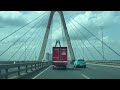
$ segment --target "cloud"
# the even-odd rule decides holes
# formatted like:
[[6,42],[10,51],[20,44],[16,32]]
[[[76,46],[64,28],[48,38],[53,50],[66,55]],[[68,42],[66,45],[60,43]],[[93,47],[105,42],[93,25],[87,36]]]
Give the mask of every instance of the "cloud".
[[5,27],[10,25],[11,27],[11,25],[16,26],[20,26],[25,24],[26,23],[25,18],[24,18],[22,13],[18,11],[9,11],[11,12],[7,11],[1,11],[0,14],[0,25]]
[[24,25],[29,22],[33,19],[37,17],[46,11],[33,11],[29,12],[25,11],[27,12],[15,11],[1,11],[0,14],[0,26],[6,26],[4,27],[9,26],[20,26]]
[[[116,32],[118,32],[119,28],[120,19],[120,15],[119,15],[120,13],[115,11],[98,11],[94,12],[90,11],[85,11],[87,12],[81,13],[80,12],[75,15],[72,16],[72,13],[71,16],[85,27],[95,35],[102,40],[101,34],[101,30],[99,26],[102,26],[103,28],[104,35],[103,39],[105,43],[119,53],[120,53],[118,48],[120,44],[118,42],[118,38],[113,38],[116,36],[115,33]],[[69,35],[72,41],[71,42],[77,41],[82,46],[83,46],[81,42],[79,42],[79,40],[83,40],[84,41],[86,46],[90,49],[91,52],[92,50],[92,53],[97,53],[86,39],[87,37],[91,43],[99,50],[100,50],[102,54],[101,48],[101,44],[102,45],[100,41],[94,37],[80,26],[79,24],[74,21],[75,20],[70,19],[69,23],[66,19],[68,29]],[[56,31],[53,33],[54,39],[58,39],[62,40],[62,35],[60,31]],[[116,60],[117,59],[120,57],[115,55],[115,54],[104,45],[105,49],[105,53],[110,54],[112,54],[112,56],[116,56]],[[77,30],[71,23],[74,23],[78,28]],[[102,59],[98,53],[96,56],[97,57]],[[80,34],[80,32],[84,34],[86,37],[86,38]],[[75,49],[75,45],[73,45],[74,50]],[[66,16],[68,15],[66,14],[65,14]],[[72,29],[70,27],[71,25]],[[113,57],[110,58],[113,59]],[[78,36],[79,34],[79,38]],[[116,46],[115,44],[116,42]],[[107,56],[108,58],[108,55]]]
[[[89,30],[91,32],[95,35],[99,37],[101,37],[100,34],[101,36],[101,31],[99,26],[102,26],[104,31],[109,31],[107,30],[113,29],[119,26],[118,23],[120,22],[119,20],[120,16],[115,16],[114,12],[115,13],[116,12],[110,11],[105,11],[98,13],[100,12],[93,13],[95,12],[89,11],[85,11],[87,12],[80,14],[76,14],[78,15],[74,16],[74,19],[76,20]],[[71,18],[70,20],[67,24],[68,30],[71,40],[77,40],[82,39],[80,40],[85,40],[85,37],[80,33],[82,33],[89,39],[94,37],[84,29],[77,23],[73,20]],[[61,36],[60,35],[60,31],[56,31],[52,34],[54,34],[53,36],[60,39],[63,37]],[[75,27],[71,24],[74,23],[76,27]],[[67,16],[66,14],[65,18]],[[78,29],[75,28],[78,27]],[[77,35],[78,33],[79,37]],[[72,28],[72,30],[70,29]],[[71,25],[71,28],[70,27]]]
[[[7,12],[3,11],[4,12],[0,12],[0,17],[1,21],[0,23],[6,26],[7,27],[1,28],[0,29],[0,40],[6,36],[10,34],[16,30],[30,21],[35,18],[39,16],[40,16],[40,14],[44,13],[42,12],[37,12],[31,11],[31,14],[29,11],[28,13],[16,11],[14,12],[10,12],[12,11]],[[33,28],[31,31],[30,31],[15,44],[5,53],[0,57],[2,61],[3,60],[8,60],[20,47],[27,39],[27,38],[31,37],[30,38],[28,42],[26,42],[28,46],[30,44],[35,35],[37,35],[37,38],[39,33],[39,36],[40,39],[35,38],[37,39],[37,42],[42,39],[42,35],[40,35],[41,34],[44,34],[42,33],[46,31],[44,29],[46,28],[44,24],[46,24],[48,22],[44,21],[47,22],[45,23],[41,26],[42,27],[38,29],[37,32],[34,33],[33,36],[30,37],[30,36],[33,32],[34,31],[35,31],[38,26]],[[34,23],[26,27],[15,33],[8,38],[7,38],[1,42],[0,43],[0,48],[1,46],[0,51],[1,53],[5,50],[17,40],[27,31],[34,25]],[[17,60],[18,58],[24,51],[24,47],[26,46],[24,45],[15,56],[16,58]],[[28,50],[32,48],[33,47],[33,43],[29,46]],[[41,33],[39,32],[42,31]],[[16,55],[19,54],[20,54],[20,55]],[[36,41],[35,39],[34,41]],[[14,58],[13,60],[15,60]]]

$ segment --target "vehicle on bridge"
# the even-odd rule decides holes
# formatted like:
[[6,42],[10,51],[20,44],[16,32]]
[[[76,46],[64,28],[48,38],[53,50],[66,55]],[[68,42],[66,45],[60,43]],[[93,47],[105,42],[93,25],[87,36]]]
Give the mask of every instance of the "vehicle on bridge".
[[[53,69],[58,68],[62,68],[66,69],[67,67],[67,62],[68,64],[67,57],[67,47],[61,47],[61,44],[60,47],[56,47],[56,44],[54,48],[53,46],[52,60],[53,65]],[[60,42],[59,43],[60,45]]]
[[86,63],[84,59],[77,59],[79,60],[75,60],[74,65],[74,67],[78,68],[81,67],[86,68]]
[[54,64],[53,69],[56,68],[65,68],[66,70],[67,64],[67,47],[53,47],[53,66]]

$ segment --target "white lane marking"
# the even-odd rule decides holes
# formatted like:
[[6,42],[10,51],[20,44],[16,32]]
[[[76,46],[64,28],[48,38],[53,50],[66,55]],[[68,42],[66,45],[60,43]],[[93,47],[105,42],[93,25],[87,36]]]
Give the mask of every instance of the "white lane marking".
[[83,74],[81,74],[82,76],[88,79],[90,79],[90,78]]
[[51,67],[54,65],[52,65],[50,66],[37,75],[31,79],[34,79],[38,77],[40,75]]
[[120,66],[108,65],[99,64],[95,64],[87,63],[88,64],[101,66],[112,67],[116,68],[120,68]]

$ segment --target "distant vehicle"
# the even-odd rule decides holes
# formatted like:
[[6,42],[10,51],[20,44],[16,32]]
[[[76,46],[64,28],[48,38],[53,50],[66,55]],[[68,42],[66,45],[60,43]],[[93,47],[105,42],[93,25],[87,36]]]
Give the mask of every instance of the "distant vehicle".
[[79,60],[75,60],[74,65],[74,67],[78,68],[82,68],[80,67],[85,68],[86,68],[86,63],[84,59],[77,59]]

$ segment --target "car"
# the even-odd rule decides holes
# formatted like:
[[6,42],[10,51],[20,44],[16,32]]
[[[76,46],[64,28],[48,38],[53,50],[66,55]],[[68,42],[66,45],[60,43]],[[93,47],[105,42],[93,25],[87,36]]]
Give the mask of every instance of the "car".
[[74,65],[74,67],[78,68],[83,67],[81,68],[86,68],[86,63],[84,59],[77,59],[79,60],[75,60]]

